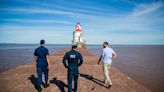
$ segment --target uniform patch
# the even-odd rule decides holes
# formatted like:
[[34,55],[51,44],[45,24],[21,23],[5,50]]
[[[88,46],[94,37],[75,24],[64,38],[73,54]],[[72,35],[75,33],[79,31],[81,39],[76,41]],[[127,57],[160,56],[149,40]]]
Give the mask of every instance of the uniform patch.
[[76,58],[76,55],[70,55],[70,58]]

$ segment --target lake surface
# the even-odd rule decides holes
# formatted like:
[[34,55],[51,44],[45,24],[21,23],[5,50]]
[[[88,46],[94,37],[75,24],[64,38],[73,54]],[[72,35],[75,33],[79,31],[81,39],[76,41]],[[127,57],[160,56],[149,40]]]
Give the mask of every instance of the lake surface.
[[[135,80],[146,87],[150,89],[154,92],[164,92],[163,83],[164,85],[164,46],[156,45],[150,45],[152,46],[145,45],[147,46],[141,45],[112,45],[111,48],[113,48],[117,54],[117,59],[113,61],[113,67],[117,68],[117,69]],[[35,48],[36,48],[40,45],[20,44],[0,44],[0,72],[2,72],[15,67],[19,65],[25,64],[33,61],[33,55]],[[58,52],[62,50],[70,47],[72,45],[47,45],[45,46],[49,49],[50,55],[51,55]],[[100,45],[88,45],[87,48],[93,55],[100,56],[101,54],[102,46]]]

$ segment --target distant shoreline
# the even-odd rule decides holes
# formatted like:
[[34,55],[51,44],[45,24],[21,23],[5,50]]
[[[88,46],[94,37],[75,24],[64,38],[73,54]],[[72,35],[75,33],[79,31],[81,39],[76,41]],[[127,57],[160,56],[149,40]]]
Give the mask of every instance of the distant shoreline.
[[[111,46],[164,46],[164,44],[111,44]],[[0,43],[0,45],[39,45],[39,43]],[[46,45],[72,45],[70,44],[51,44],[47,43]],[[92,46],[97,45],[95,46],[103,45],[101,44],[87,44],[87,46]]]

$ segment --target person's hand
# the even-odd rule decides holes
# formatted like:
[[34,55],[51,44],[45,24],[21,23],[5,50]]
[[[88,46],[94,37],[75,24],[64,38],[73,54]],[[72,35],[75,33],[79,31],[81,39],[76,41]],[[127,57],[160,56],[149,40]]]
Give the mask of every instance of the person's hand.
[[113,53],[112,60],[115,60],[117,56],[118,55],[114,54]]

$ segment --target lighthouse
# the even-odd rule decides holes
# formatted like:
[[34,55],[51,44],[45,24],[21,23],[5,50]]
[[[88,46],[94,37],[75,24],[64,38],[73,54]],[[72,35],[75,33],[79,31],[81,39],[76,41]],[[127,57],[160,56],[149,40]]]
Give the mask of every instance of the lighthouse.
[[82,29],[80,23],[78,22],[75,27],[75,31],[73,33],[73,39],[72,44],[75,45],[76,45],[80,48],[85,48],[85,41],[83,35]]

